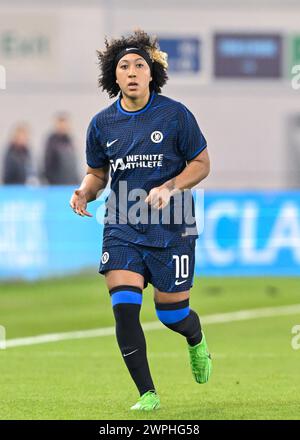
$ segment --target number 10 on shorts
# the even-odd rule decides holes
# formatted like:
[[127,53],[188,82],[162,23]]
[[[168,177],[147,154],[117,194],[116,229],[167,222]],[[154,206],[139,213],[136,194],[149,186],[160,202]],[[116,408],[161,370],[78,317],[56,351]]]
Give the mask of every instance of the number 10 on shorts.
[[182,256],[177,255],[173,255],[173,259],[175,260],[176,276],[174,277],[179,278],[188,278],[189,274],[189,255],[180,255]]

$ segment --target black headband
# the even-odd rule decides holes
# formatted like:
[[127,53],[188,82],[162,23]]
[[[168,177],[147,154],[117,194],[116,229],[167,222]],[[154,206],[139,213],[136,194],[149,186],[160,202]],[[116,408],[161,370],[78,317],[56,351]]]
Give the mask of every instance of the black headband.
[[122,50],[115,58],[115,68],[122,57],[128,54],[134,53],[140,55],[146,61],[149,66],[149,67],[152,72],[152,65],[153,63],[149,55],[144,49],[134,47],[130,47]]

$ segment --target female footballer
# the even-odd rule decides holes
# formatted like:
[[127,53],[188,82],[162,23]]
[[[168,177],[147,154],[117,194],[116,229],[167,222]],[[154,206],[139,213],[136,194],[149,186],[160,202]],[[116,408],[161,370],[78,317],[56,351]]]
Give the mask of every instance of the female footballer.
[[[97,198],[97,194],[107,186],[110,171],[111,179],[111,190],[106,202],[105,222],[102,255],[99,272],[104,275],[111,299],[116,325],[116,338],[128,370],[141,396],[131,410],[152,410],[160,408],[160,400],[154,385],[147,360],[146,343],[139,316],[142,302],[142,292],[149,282],[154,286],[154,299],[157,317],[165,326],[186,337],[192,372],[197,383],[206,383],[211,373],[211,359],[197,313],[189,308],[189,296],[193,281],[197,232],[186,219],[185,215],[181,216],[181,221],[174,221],[176,210],[185,213],[188,204],[183,196],[208,175],[210,166],[205,139],[193,115],[183,104],[160,94],[167,80],[167,55],[159,50],[157,39],[138,29],[130,36],[105,41],[105,50],[98,52],[100,69],[99,86],[108,93],[111,98],[119,96],[115,102],[94,116],[87,131],[86,155],[87,159],[87,174],[71,198],[70,205],[76,214],[83,216],[92,216],[87,210],[87,204]],[[163,213],[169,210],[169,221],[164,221]]]

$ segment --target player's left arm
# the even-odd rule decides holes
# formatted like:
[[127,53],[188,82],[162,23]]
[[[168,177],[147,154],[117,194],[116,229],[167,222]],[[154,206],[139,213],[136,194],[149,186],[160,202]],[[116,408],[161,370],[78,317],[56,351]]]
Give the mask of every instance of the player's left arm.
[[172,179],[166,182],[162,186],[167,188],[175,193],[183,190],[192,188],[203,180],[207,177],[210,171],[210,161],[208,153],[207,148],[204,148],[196,157],[191,160],[187,162],[187,165],[181,173]]
[[151,189],[145,201],[147,203],[158,209],[164,208],[169,203],[170,197],[186,189],[192,188],[206,178],[210,171],[210,160],[206,147],[193,159],[187,162],[187,165],[181,173],[158,187]]

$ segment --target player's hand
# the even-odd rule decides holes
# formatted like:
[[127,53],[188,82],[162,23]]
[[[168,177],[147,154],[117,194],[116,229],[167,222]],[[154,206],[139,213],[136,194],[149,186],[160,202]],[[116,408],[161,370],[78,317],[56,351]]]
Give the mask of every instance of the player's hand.
[[170,200],[172,193],[168,188],[162,185],[163,186],[152,188],[145,200],[145,203],[147,203],[157,209],[162,209],[166,206],[167,206]]
[[92,217],[92,213],[91,215],[87,210],[86,212],[87,202],[86,197],[84,192],[85,191],[77,189],[79,190],[75,190],[71,198],[70,203],[70,207],[73,209],[74,213],[84,217],[85,216]]

